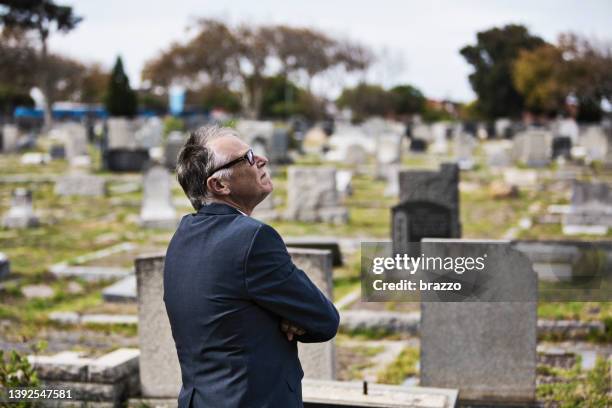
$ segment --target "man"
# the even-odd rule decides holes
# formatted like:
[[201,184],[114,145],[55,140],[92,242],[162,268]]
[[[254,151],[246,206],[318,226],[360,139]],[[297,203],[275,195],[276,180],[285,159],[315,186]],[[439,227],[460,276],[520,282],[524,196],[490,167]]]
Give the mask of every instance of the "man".
[[298,357],[296,342],[323,342],[335,337],[340,317],[334,306],[293,263],[280,236],[273,228],[250,217],[253,210],[273,189],[266,158],[255,155],[248,145],[241,141],[234,130],[220,127],[203,127],[192,133],[179,155],[177,166],[178,180],[197,212],[183,218],[167,249],[164,273],[164,299],[181,367],[183,384],[178,397],[179,407],[277,407],[281,408],[302,407],[301,380],[303,373]]

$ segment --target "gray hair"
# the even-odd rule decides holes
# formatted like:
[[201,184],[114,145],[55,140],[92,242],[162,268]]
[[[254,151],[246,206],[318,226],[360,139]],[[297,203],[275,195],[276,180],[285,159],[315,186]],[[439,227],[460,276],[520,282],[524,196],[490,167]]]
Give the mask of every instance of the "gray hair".
[[[229,159],[210,148],[210,142],[218,138],[226,136],[239,136],[235,129],[213,125],[211,126],[203,126],[192,132],[179,153],[177,161],[176,171],[178,180],[185,193],[196,211],[200,209],[210,198],[210,194],[207,188],[207,178],[211,176],[211,172],[216,168],[226,163]],[[215,171],[216,178],[227,179],[232,173],[232,168]]]

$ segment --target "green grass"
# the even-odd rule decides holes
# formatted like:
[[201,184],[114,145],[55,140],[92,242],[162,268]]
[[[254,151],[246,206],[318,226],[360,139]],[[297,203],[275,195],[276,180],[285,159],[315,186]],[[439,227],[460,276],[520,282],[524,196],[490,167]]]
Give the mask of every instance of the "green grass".
[[410,376],[415,376],[417,373],[416,365],[420,357],[418,348],[414,347],[406,347],[400,354],[387,368],[379,373],[377,377],[377,382],[384,384],[394,384],[398,385],[404,382],[405,379]]
[[586,373],[580,370],[579,362],[572,368],[568,370],[556,368],[538,368],[539,374],[553,375],[562,381],[550,384],[540,384],[537,388],[537,399],[551,405],[566,408],[582,407],[597,408],[606,408],[612,405],[612,397],[608,394],[611,390],[612,377],[610,379],[610,363],[602,358],[598,358],[595,367],[590,371]]

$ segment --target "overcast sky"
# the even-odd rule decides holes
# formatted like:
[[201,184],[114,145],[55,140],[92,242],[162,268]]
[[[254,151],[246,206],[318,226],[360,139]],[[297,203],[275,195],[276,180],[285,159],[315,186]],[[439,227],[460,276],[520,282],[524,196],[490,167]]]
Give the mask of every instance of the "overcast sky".
[[571,31],[601,40],[612,40],[612,0],[525,0],[499,1],[490,0],[420,1],[383,0],[371,1],[339,0],[258,0],[231,0],[219,1],[197,0],[55,0],[60,4],[70,5],[84,20],[75,30],[65,35],[58,34],[52,37],[50,43],[51,49],[89,62],[99,62],[111,68],[117,54],[121,54],[133,85],[140,83],[140,72],[145,62],[171,43],[186,38],[185,27],[197,17],[220,18],[231,24],[246,22],[255,23],[281,23],[315,28],[335,36],[349,38],[363,43],[384,56],[382,64],[372,70],[369,80],[388,86],[400,83],[410,83],[418,87],[429,97],[468,101],[474,97],[467,78],[470,68],[458,52],[461,47],[475,42],[476,32],[510,23],[519,23],[527,26],[531,32],[553,43],[561,32]]

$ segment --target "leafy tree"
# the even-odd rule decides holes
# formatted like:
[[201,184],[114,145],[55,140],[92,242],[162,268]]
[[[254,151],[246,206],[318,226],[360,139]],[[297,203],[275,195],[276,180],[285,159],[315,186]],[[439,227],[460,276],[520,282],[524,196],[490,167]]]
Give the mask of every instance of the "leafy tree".
[[[36,32],[39,38],[41,47],[39,57],[41,67],[46,67],[49,62],[48,39],[52,31],[63,32],[68,32],[76,27],[83,19],[73,14],[72,7],[57,5],[51,0],[0,0],[0,22],[6,27]],[[40,69],[38,85],[46,98],[45,113],[45,124],[49,125],[52,119],[51,114],[51,102],[49,98],[53,87],[47,69]]]
[[[190,91],[196,92],[206,86],[212,86],[218,89],[230,89],[236,84],[240,85],[243,94],[244,110],[247,116],[254,117],[266,110],[262,107],[265,91],[266,77],[278,75],[285,77],[285,84],[290,84],[292,77],[306,78],[309,93],[312,78],[332,68],[341,68],[347,71],[365,69],[371,61],[371,53],[364,46],[346,41],[339,41],[315,30],[285,26],[261,26],[243,25],[233,28],[220,21],[207,19],[199,21],[195,28],[197,32],[194,38],[184,43],[175,43],[157,57],[146,64],[142,74],[144,79],[150,81],[153,86],[159,85],[167,88],[174,83],[184,84]],[[298,104],[299,95],[294,93],[290,85],[284,91],[284,104]],[[286,107],[286,112],[291,111],[295,108]]]
[[410,85],[400,85],[392,88],[390,91],[393,101],[393,110],[396,115],[407,115],[420,113],[424,110],[426,99],[420,90]]
[[32,45],[30,39],[22,32],[18,30],[9,30],[5,27],[0,33],[0,54],[2,57],[2,62],[0,65],[0,114],[7,117],[12,115],[14,108],[20,105],[33,106],[34,102],[29,95],[29,91],[35,84],[36,72],[35,68],[36,64],[36,51]]
[[344,89],[337,101],[338,106],[342,108],[351,108],[353,115],[353,120],[359,122],[365,119],[369,116],[386,116],[393,112],[394,105],[389,93],[380,86],[362,83],[353,88]]
[[104,69],[100,64],[94,64],[93,65],[86,67],[82,75],[82,81],[81,83],[79,101],[85,103],[103,103],[104,101],[110,79],[110,73]]
[[513,71],[513,83],[518,92],[523,96],[526,108],[535,113],[542,113],[555,114],[562,110],[565,104],[565,100],[570,91],[568,84],[563,80],[565,64],[563,58],[562,51],[553,45],[547,44],[532,50],[522,50],[514,64]]
[[518,117],[522,112],[524,105],[523,98],[516,89],[512,80],[512,67],[521,50],[532,50],[546,43],[539,37],[531,35],[523,25],[508,25],[501,28],[494,28],[477,33],[477,43],[463,48],[459,51],[469,64],[473,66],[474,71],[469,77],[470,83],[478,98],[478,108],[486,117],[491,119],[505,116],[512,117]]
[[239,112],[241,108],[241,104],[240,95],[222,86],[208,85],[210,86],[205,86],[198,90],[190,92],[187,97],[187,101],[199,106],[207,110],[220,109],[233,113]]
[[124,71],[121,57],[118,56],[112,72],[108,86],[108,92],[106,96],[106,109],[111,116],[121,116],[132,117],[136,115],[138,107],[137,94],[130,88],[129,79]]
[[[308,91],[299,87],[295,84],[289,81],[281,75],[264,78],[264,91],[262,101],[262,109],[260,115],[267,118],[286,118],[297,115],[303,116],[309,119],[314,120],[321,118],[324,112],[323,103]],[[294,97],[290,103],[287,103],[286,94],[288,88]]]

